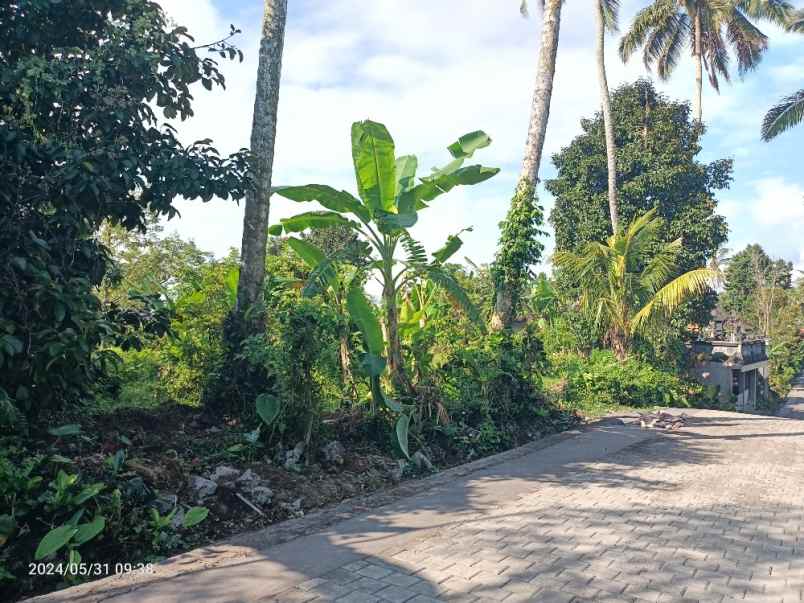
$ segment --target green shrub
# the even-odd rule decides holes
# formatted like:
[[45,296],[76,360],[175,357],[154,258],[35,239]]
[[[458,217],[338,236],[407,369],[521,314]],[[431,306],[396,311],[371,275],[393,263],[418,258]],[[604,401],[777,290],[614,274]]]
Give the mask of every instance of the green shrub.
[[574,410],[589,412],[599,411],[608,407],[627,406],[631,407],[674,406],[689,407],[703,402],[703,388],[699,385],[686,381],[674,373],[657,368],[642,359],[632,357],[620,363],[610,351],[596,350],[587,358],[575,355],[553,357],[553,370],[561,380],[560,398],[564,405]]

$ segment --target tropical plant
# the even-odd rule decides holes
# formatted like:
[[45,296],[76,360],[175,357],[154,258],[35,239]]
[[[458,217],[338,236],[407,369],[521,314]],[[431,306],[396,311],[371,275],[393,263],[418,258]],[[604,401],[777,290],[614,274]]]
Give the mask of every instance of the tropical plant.
[[[563,0],[540,0],[539,4],[542,11],[542,27],[536,83],[533,93],[526,145],[521,172],[505,219],[500,225],[500,235],[492,272],[495,285],[495,298],[490,327],[496,330],[508,329],[517,313],[522,296],[531,275],[530,268],[540,260],[543,246],[536,238],[544,233],[540,228],[543,222],[543,212],[536,197],[536,189],[549,115],[559,38],[561,14]],[[523,0],[520,9],[523,16],[527,15],[527,2]]]
[[[419,220],[419,212],[428,207],[428,203],[456,186],[477,184],[494,176],[500,170],[479,165],[463,166],[476,150],[489,146],[491,139],[480,130],[465,135],[448,147],[452,161],[416,182],[417,158],[411,155],[396,157],[394,142],[384,125],[369,120],[352,124],[352,153],[359,198],[325,185],[285,186],[274,189],[276,194],[297,202],[318,201],[327,211],[310,211],[285,219],[270,228],[270,233],[276,235],[341,225],[350,227],[371,247],[374,257],[368,269],[382,286],[383,329],[379,323],[360,283],[354,279],[346,294],[346,305],[353,320],[363,335],[367,351],[361,364],[372,378],[372,389],[375,400],[383,399],[378,381],[387,363],[393,383],[401,393],[411,395],[415,391],[405,369],[399,334],[399,293],[416,279],[429,279],[448,291],[469,313],[479,320],[474,306],[443,265],[463,244],[458,234],[450,236],[444,246],[428,257],[423,247],[407,231]],[[310,279],[326,278],[335,257],[319,262]],[[396,256],[401,247],[406,253],[404,260]],[[308,243],[304,248],[309,253],[314,247]],[[291,243],[294,247],[303,248],[297,243]]]
[[682,244],[681,238],[662,246],[657,253],[653,250],[663,222],[654,209],[637,218],[627,229],[611,236],[606,243],[593,241],[585,244],[580,253],[557,251],[552,260],[581,290],[580,307],[593,317],[604,333],[604,338],[618,358],[625,359],[630,351],[635,336],[665,322],[680,305],[692,297],[705,293],[718,276],[708,268],[698,268],[673,278],[678,271],[677,256]]
[[732,50],[737,60],[738,72],[741,76],[757,67],[767,46],[767,37],[752,23],[752,19],[767,20],[782,26],[787,26],[792,9],[787,0],[654,0],[650,5],[637,13],[630,29],[623,37],[620,44],[620,57],[626,62],[639,47],[643,48],[643,60],[647,68],[655,67],[657,73],[662,80],[668,79],[677,65],[684,46],[689,43],[695,63],[696,79],[694,114],[698,121],[702,122],[702,100],[703,70],[706,69],[711,86],[719,92],[720,79],[730,81],[729,50]]
[[[243,227],[240,276],[238,284],[237,307],[241,319],[246,319],[245,312],[262,303],[271,187],[282,57],[287,13],[287,0],[264,0],[264,5],[251,138],[252,163],[254,186],[247,191]],[[244,331],[239,333],[260,334],[263,324],[261,311],[252,311]]]

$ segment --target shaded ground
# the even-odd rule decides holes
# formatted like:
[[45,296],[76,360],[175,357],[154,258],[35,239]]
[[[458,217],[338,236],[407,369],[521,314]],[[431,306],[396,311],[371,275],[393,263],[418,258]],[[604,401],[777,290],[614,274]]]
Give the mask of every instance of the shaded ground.
[[117,603],[191,601],[480,601],[645,601],[800,601],[804,584],[804,495],[804,423],[789,419],[710,411],[691,411],[690,425],[675,433],[648,431],[629,425],[602,425],[574,435],[553,437],[554,446],[540,449],[535,445],[419,482],[419,492],[381,506],[369,502],[366,510],[330,510],[176,557],[156,567],[155,574],[108,579],[36,599],[40,601],[113,601]]

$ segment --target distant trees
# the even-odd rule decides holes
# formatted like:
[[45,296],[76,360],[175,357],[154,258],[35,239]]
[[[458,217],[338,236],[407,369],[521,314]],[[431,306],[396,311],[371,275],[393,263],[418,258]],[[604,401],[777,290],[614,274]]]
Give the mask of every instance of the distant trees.
[[770,336],[773,325],[774,309],[778,307],[781,300],[781,292],[792,287],[792,263],[780,259],[776,260],[771,259],[760,245],[752,244],[733,256],[729,261],[725,273],[725,288],[720,298],[723,309],[738,316],[745,322],[752,325],[763,335]]

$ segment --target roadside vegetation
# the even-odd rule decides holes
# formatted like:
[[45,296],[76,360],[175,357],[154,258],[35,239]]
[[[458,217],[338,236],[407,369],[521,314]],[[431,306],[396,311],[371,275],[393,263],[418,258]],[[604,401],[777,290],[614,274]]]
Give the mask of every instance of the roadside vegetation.
[[[443,166],[420,166],[414,149],[399,149],[384,124],[366,119],[351,126],[352,157],[343,157],[344,169],[354,169],[354,186],[346,192],[324,184],[277,186],[271,182],[276,107],[287,1],[267,0],[256,106],[265,120],[256,124],[250,148],[223,157],[208,139],[184,146],[167,120],[192,118],[193,97],[224,84],[225,62],[241,58],[235,27],[220,41],[208,45],[168,22],[160,6],[146,0],[98,0],[92,3],[37,0],[0,6],[0,146],[4,185],[0,191],[0,598],[12,600],[115,573],[115,565],[148,563],[243,530],[262,527],[335,502],[514,447],[608,413],[665,407],[724,407],[688,374],[687,343],[699,336],[717,307],[770,341],[772,395],[761,410],[772,412],[804,364],[804,285],[790,265],[753,245],[729,258],[723,248],[729,231],[715,198],[734,177],[729,159],[701,162],[702,108],[663,96],[645,79],[608,91],[600,39],[601,112],[581,120],[579,136],[552,158],[558,174],[545,185],[554,198],[555,255],[544,258],[544,213],[536,194],[555,69],[561,1],[545,2],[540,61],[524,158],[492,264],[459,261],[473,224],[452,224],[441,248],[425,250],[408,229],[431,218],[427,208],[457,187],[484,186],[498,174],[492,137],[479,129],[446,142]],[[673,33],[679,40],[646,58],[666,78],[687,35],[701,65],[700,28],[713,45],[730,14],[800,29],[801,16],[782,2],[727,2],[730,12],[699,2],[703,15],[658,0],[642,12],[620,46],[626,56],[667,23],[651,20],[663,6],[694,27]],[[213,197],[246,203],[243,248],[220,258],[162,230],[178,197],[208,201]],[[749,22],[730,39],[756,56],[768,40]],[[273,222],[269,219],[270,195],[299,203],[299,214]],[[616,25],[616,2],[600,2],[599,33],[603,38]],[[768,138],[795,124],[795,106],[768,126]],[[30,563],[54,563],[58,571],[30,574]],[[715,86],[729,71],[707,62]],[[552,274],[535,273],[535,265],[550,260]]]

